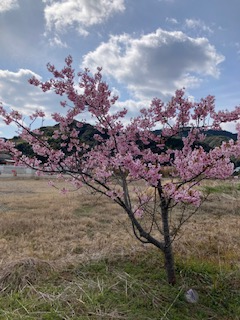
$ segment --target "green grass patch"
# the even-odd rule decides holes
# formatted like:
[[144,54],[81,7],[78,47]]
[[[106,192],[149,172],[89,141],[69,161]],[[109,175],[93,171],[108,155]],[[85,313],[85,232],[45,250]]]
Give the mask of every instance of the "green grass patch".
[[[240,320],[240,270],[234,270],[230,269],[220,270],[218,266],[210,263],[193,260],[186,261],[178,256],[176,263],[177,275],[177,285],[173,287],[167,283],[161,254],[155,249],[146,254],[139,254],[113,259],[107,259],[77,266],[53,274],[43,281],[39,281],[33,285],[26,286],[20,290],[0,294],[0,319],[34,319],[51,320],[74,319],[78,320],[97,319],[157,320],[201,320],[205,319],[228,320]],[[197,290],[199,297],[198,302],[193,304],[186,301],[185,292],[190,288]]]
[[220,193],[232,194],[233,192],[240,191],[240,184],[219,184],[215,186],[204,186],[203,189],[207,194]]

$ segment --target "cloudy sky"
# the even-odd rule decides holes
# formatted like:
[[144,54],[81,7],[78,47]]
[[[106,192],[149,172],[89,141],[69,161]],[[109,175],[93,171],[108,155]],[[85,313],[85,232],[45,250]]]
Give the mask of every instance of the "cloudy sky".
[[[44,80],[50,76],[45,68],[48,61],[62,68],[66,56],[71,54],[74,60],[75,69],[87,67],[94,72],[97,66],[102,66],[104,75],[111,88],[120,96],[118,106],[126,106],[129,110],[129,115],[134,116],[142,106],[147,106],[152,98],[157,97],[167,101],[176,89],[186,87],[186,94],[197,100],[210,94],[215,96],[217,108],[229,110],[240,103],[240,0],[84,0],[0,0],[0,101],[9,108],[16,108],[27,115],[38,107],[50,114],[60,109],[55,95],[41,93],[38,89],[28,84],[27,80],[34,75]],[[9,129],[0,122],[0,136],[10,137],[14,135],[14,128]]]

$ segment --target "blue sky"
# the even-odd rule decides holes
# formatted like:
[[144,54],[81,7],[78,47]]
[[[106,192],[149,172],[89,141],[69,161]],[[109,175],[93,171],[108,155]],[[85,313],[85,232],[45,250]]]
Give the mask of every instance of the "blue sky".
[[[64,58],[71,53],[74,60],[74,65],[77,70],[87,67],[94,72],[97,66],[102,66],[104,75],[111,88],[120,96],[117,106],[125,106],[129,111],[129,116],[134,116],[142,106],[148,106],[151,99],[157,96],[166,102],[176,89],[185,87],[187,95],[196,100],[209,94],[216,96],[217,109],[231,109],[240,104],[240,0],[85,0],[0,0],[0,99],[6,107],[18,109],[27,115],[37,108],[44,109],[49,117],[52,112],[61,111],[56,97],[50,93],[43,93],[38,89],[28,84],[27,80],[34,75],[46,81],[49,75],[45,67],[48,61],[59,67],[63,66]],[[8,128],[0,121],[0,136],[10,137],[14,135],[14,128]],[[225,126],[225,129],[234,131],[234,124]]]

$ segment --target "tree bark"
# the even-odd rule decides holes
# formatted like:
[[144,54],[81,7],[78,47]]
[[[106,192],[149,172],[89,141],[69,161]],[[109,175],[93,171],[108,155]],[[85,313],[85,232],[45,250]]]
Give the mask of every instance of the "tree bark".
[[165,263],[165,267],[167,275],[168,283],[172,285],[174,285],[176,284],[176,280],[175,267],[174,258],[172,250],[172,246],[170,242],[170,245],[166,247],[164,251]]
[[167,203],[165,198],[163,194],[161,186],[158,186],[158,191],[161,203],[160,202],[161,211],[162,223],[163,227],[164,243],[164,248],[163,253],[164,251],[165,265],[165,269],[167,274],[168,282],[169,284],[174,285],[176,284],[176,279],[175,268],[174,257],[172,248],[172,244],[169,225],[169,204]]
[[176,282],[175,268],[174,259],[172,248],[171,235],[170,237],[169,221],[168,208],[162,208],[162,213],[161,211],[162,217],[163,228],[164,238],[164,243],[165,247],[164,247],[165,267],[169,284],[174,285]]
[[[174,285],[176,282],[175,268],[173,251],[172,248],[172,244],[169,225],[169,207],[170,203],[166,201],[166,199],[163,194],[161,185],[159,183],[158,190],[160,201],[160,206],[162,222],[163,230],[164,241],[159,241],[153,237],[150,233],[145,231],[143,227],[135,217],[132,211],[128,195],[127,183],[123,181],[124,197],[125,195],[125,202],[122,202],[121,199],[118,199],[117,203],[124,208],[128,215],[132,223],[134,233],[137,239],[145,243],[151,243],[162,251],[164,255],[165,261],[165,268],[167,277],[169,284]],[[136,232],[135,229],[139,231],[139,236]],[[141,240],[145,239],[146,241]]]

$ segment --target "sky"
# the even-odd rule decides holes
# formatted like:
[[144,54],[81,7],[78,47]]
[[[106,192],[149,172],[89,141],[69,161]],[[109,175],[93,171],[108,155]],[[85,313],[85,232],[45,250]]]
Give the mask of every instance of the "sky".
[[[125,107],[129,110],[128,117],[136,116],[141,108],[149,106],[151,100],[157,97],[167,102],[177,89],[185,88],[186,95],[195,101],[210,94],[216,96],[216,108],[232,110],[235,106],[240,105],[240,0],[84,0],[0,0],[0,100],[5,107],[19,110],[27,116],[37,108],[45,111],[47,115],[46,125],[51,124],[48,120],[53,112],[61,112],[58,97],[51,93],[42,93],[39,88],[30,85],[27,80],[34,75],[45,82],[50,76],[45,66],[49,61],[58,68],[63,67],[65,58],[70,54],[73,58],[76,72],[88,67],[94,74],[98,66],[102,67],[104,78],[115,94],[119,95],[117,107]],[[8,138],[16,135],[15,128],[7,126],[0,120],[0,136]],[[234,131],[234,124],[225,125],[224,129]]]

